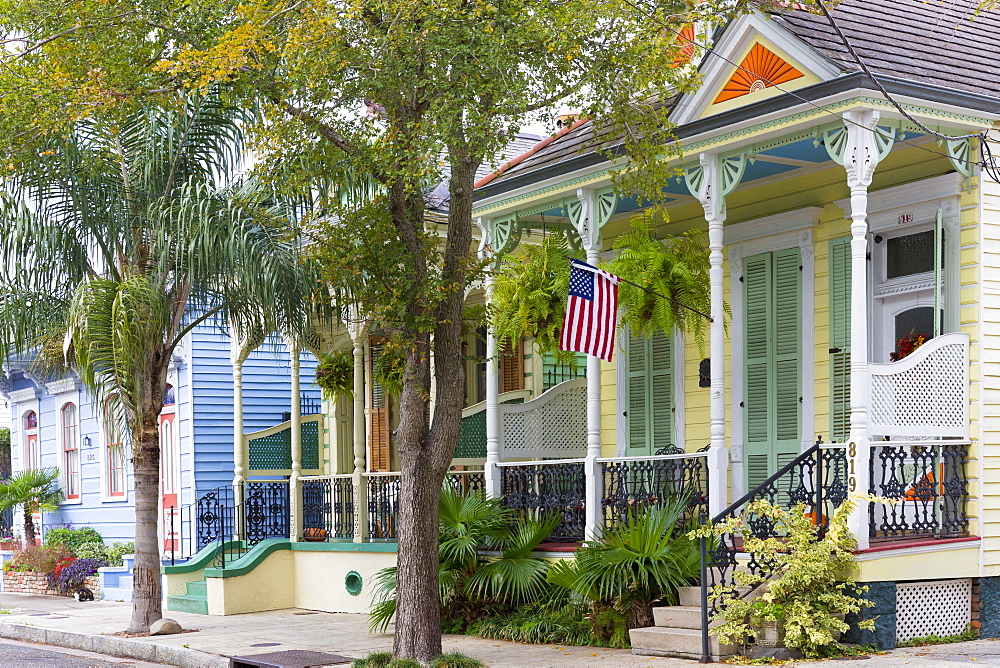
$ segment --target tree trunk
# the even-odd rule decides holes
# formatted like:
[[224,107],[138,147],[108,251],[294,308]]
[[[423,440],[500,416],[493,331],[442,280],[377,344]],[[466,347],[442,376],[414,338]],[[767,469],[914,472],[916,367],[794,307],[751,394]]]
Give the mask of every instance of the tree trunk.
[[633,602],[629,610],[628,619],[628,629],[641,628],[647,628],[655,625],[652,608],[652,605],[638,602]]
[[[148,632],[150,623],[162,618],[160,576],[160,553],[157,533],[160,486],[160,456],[158,422],[158,411],[154,414],[150,408],[142,418],[142,431],[133,439],[133,459],[135,514],[135,558],[133,576],[133,611],[128,631],[136,633]],[[154,374],[153,378],[159,378],[159,374]]]
[[[457,165],[453,159],[451,184],[452,199],[442,271],[441,284],[450,288],[436,308],[433,343],[436,389],[433,425],[427,424],[430,377],[429,336],[421,333],[414,337],[420,342],[408,354],[400,407],[401,419],[397,434],[402,472],[398,534],[396,630],[393,650],[396,657],[414,659],[425,664],[441,653],[441,616],[439,592],[439,504],[441,487],[457,443],[464,400],[464,368],[461,346],[461,328],[471,241],[471,192],[477,162],[463,158]],[[423,252],[416,246],[411,246],[403,237],[414,256]],[[401,207],[394,206],[393,217],[402,213]],[[421,200],[420,217],[424,213]]]
[[36,543],[36,533],[33,518],[33,514],[30,503],[23,504],[24,520],[25,546],[34,546]]

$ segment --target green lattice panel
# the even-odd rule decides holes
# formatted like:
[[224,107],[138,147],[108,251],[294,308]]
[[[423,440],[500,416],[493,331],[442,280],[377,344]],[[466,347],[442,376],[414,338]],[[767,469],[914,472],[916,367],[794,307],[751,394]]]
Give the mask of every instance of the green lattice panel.
[[[248,444],[249,470],[286,470],[291,468],[291,428],[287,428],[270,435],[251,439]],[[318,422],[314,421],[303,422],[301,426],[302,444],[302,469],[319,469],[319,437]]]
[[484,458],[486,454],[486,411],[481,411],[463,419],[462,420],[454,458]]
[[256,438],[249,441],[248,447],[249,469],[254,470],[290,469],[291,465],[290,448],[291,429],[287,428],[270,435]]
[[[481,411],[462,419],[459,436],[454,457],[459,458],[486,458],[486,411]],[[524,400],[519,398],[508,401],[502,402],[506,404],[520,404]]]
[[319,445],[318,422],[314,421],[301,423],[302,468],[307,470],[320,468],[319,459]]

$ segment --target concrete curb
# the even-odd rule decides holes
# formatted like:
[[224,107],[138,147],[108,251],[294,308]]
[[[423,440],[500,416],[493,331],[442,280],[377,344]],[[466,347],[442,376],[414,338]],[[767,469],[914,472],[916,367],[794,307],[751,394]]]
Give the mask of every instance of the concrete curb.
[[37,643],[72,649],[76,649],[105,654],[122,658],[129,658],[187,668],[223,668],[229,666],[229,658],[196,650],[146,641],[110,636],[79,633],[9,622],[0,622],[0,637],[26,642]]

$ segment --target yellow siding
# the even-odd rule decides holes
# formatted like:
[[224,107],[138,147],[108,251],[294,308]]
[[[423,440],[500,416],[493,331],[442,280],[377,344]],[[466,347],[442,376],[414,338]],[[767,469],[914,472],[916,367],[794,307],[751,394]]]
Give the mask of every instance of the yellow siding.
[[[972,404],[982,410],[981,428],[983,444],[992,447],[982,448],[980,492],[981,516],[979,520],[979,535],[983,536],[982,576],[1000,576],[1000,453],[996,452],[996,444],[1000,442],[1000,318],[1000,186],[989,179],[983,179],[982,186],[979,260],[981,264],[981,279],[980,287],[981,313],[977,314],[974,308],[963,309],[963,330],[978,330],[977,321],[982,321],[982,350],[980,356],[978,346],[974,347],[979,363],[972,366],[977,374],[981,392],[976,393],[982,400]],[[976,261],[971,252],[966,259],[965,239],[963,235],[963,267]],[[963,292],[963,304],[972,297],[972,289]],[[967,212],[963,211],[963,234],[964,236]],[[971,473],[978,473],[974,462]]]

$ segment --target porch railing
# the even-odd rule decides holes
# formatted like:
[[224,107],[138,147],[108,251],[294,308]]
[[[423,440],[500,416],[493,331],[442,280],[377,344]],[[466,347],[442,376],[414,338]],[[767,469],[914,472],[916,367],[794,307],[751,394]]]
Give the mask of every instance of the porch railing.
[[968,480],[966,469],[969,441],[881,441],[871,443],[870,470],[870,493],[891,500],[889,504],[869,504],[869,537],[874,540],[894,540],[920,538],[940,538],[961,537],[969,535],[969,522],[967,514]]
[[303,537],[307,540],[350,539],[354,537],[356,504],[352,474],[308,477],[301,478],[302,495]]
[[231,485],[219,487],[204,494],[192,505],[164,508],[163,529],[165,536],[164,555],[172,565],[192,557],[205,547],[215,544],[220,548],[214,563],[222,568],[262,541],[271,538],[287,538],[289,533],[290,502],[288,481],[284,480],[252,480],[235,488]]
[[700,516],[708,513],[708,477],[707,452],[640,457],[598,458],[602,487],[601,502],[603,523],[606,528],[627,520],[629,516],[647,508],[659,507],[673,500],[686,499],[688,506],[684,521],[696,522]]
[[561,514],[562,519],[550,536],[548,540],[577,542],[583,539],[586,526],[586,483],[584,459],[563,459],[550,461],[530,462],[502,462],[498,464],[501,480],[501,492],[504,504],[525,519],[539,519],[549,513]]

